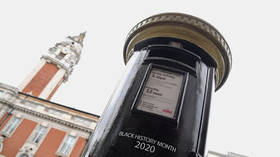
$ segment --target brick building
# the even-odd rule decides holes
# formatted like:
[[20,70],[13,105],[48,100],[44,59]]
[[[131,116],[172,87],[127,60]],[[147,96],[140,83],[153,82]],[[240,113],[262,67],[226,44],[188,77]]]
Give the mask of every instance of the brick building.
[[0,83],[0,157],[60,157],[76,157],[83,156],[83,152],[87,146],[87,140],[91,135],[99,118],[99,116],[49,101],[61,84],[66,81],[72,72],[73,68],[78,62],[80,58],[85,33],[81,33],[79,36],[67,37],[65,41],[56,44],[54,47],[50,48],[48,54],[42,56],[39,63],[26,78],[18,88]]

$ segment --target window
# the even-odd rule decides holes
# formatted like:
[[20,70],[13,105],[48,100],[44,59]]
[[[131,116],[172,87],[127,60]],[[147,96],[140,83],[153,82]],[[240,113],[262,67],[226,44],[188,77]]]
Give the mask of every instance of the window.
[[12,118],[14,119],[11,119],[7,125],[5,125],[4,130],[3,128],[2,132],[7,135],[11,135],[16,128],[19,124],[20,122],[20,118],[16,117]]
[[47,131],[47,127],[40,125],[39,126],[35,131],[34,136],[32,138],[32,142],[36,144],[40,143],[40,142],[43,138]]
[[4,91],[0,90],[0,96],[4,93],[2,92]]
[[72,149],[74,146],[76,142],[77,138],[73,136],[69,135],[67,135],[67,136],[64,140],[58,152],[59,154],[64,155],[69,155],[72,150]]

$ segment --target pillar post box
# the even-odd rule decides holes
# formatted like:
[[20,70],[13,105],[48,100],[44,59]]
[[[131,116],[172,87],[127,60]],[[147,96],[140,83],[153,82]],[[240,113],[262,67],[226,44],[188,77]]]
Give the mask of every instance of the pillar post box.
[[204,155],[210,107],[211,96],[214,91],[219,89],[225,82],[229,74],[231,67],[231,53],[228,44],[220,33],[211,25],[203,20],[193,16],[179,13],[164,13],[147,18],[136,25],[129,33],[124,48],[124,60],[126,64],[124,75],[112,96],[96,128],[95,132],[90,140],[90,157],[203,157]]

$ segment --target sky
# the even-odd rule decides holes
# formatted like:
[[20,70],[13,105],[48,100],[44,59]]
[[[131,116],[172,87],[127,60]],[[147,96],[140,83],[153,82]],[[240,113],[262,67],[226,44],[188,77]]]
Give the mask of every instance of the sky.
[[18,1],[11,0],[7,1],[0,1],[0,41],[1,45],[0,54],[0,82],[14,86],[18,86],[23,80],[39,62],[41,56],[47,52],[55,43],[63,40],[66,36],[79,34],[80,32],[87,31],[87,35],[84,41],[84,46],[79,64],[75,68],[68,81],[59,88],[52,101],[92,113],[100,115],[105,107],[125,68],[122,52],[126,36],[130,29],[141,20],[152,15],[164,12],[179,12],[194,15],[207,21],[217,28],[225,38],[231,48],[233,59],[232,70],[227,81],[223,87],[213,95],[208,136],[207,149],[223,153],[230,151],[253,157],[259,157],[278,156],[280,126],[279,122],[280,118],[279,84],[280,76],[279,72],[280,62],[279,48],[280,24],[279,18],[280,12],[277,1],[233,0],[235,1],[215,0],[208,1],[198,0],[194,1],[182,0],[167,1],[163,0],[147,0],[135,1],[129,0],[111,1],[105,0],[101,1],[83,0],[76,1],[66,0],[50,0],[46,1],[32,0]]

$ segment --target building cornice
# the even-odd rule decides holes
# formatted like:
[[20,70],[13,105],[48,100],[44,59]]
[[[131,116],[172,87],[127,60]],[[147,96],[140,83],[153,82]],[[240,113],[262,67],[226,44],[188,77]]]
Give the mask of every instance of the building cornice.
[[78,125],[74,123],[69,122],[64,120],[62,120],[58,118],[45,114],[29,109],[16,105],[13,106],[13,107],[18,110],[31,115],[41,118],[54,122],[55,122],[62,125],[69,127],[73,129],[75,129],[86,132],[91,133],[93,132],[93,129],[91,129]]
[[[82,131],[89,133],[92,133],[93,131],[93,129],[88,128],[71,122],[69,121],[63,120],[50,115],[33,110],[29,109],[25,107],[20,106],[15,103],[19,102],[15,100],[21,100],[18,94],[18,93],[16,93],[12,95],[13,96],[8,98],[6,97],[2,97],[0,98],[0,102],[9,106],[15,109],[23,112],[27,114],[42,118],[46,120],[48,120],[65,126]],[[93,119],[92,121],[96,123],[95,119],[94,121]],[[26,94],[25,94],[27,96],[31,96]],[[19,93],[21,94],[23,94],[24,93]],[[6,86],[9,87],[11,86]],[[3,87],[2,85],[1,87]]]
[[15,95],[17,95],[18,91],[19,91],[18,88],[11,86],[6,84],[0,83],[0,87],[5,89],[11,92]]

